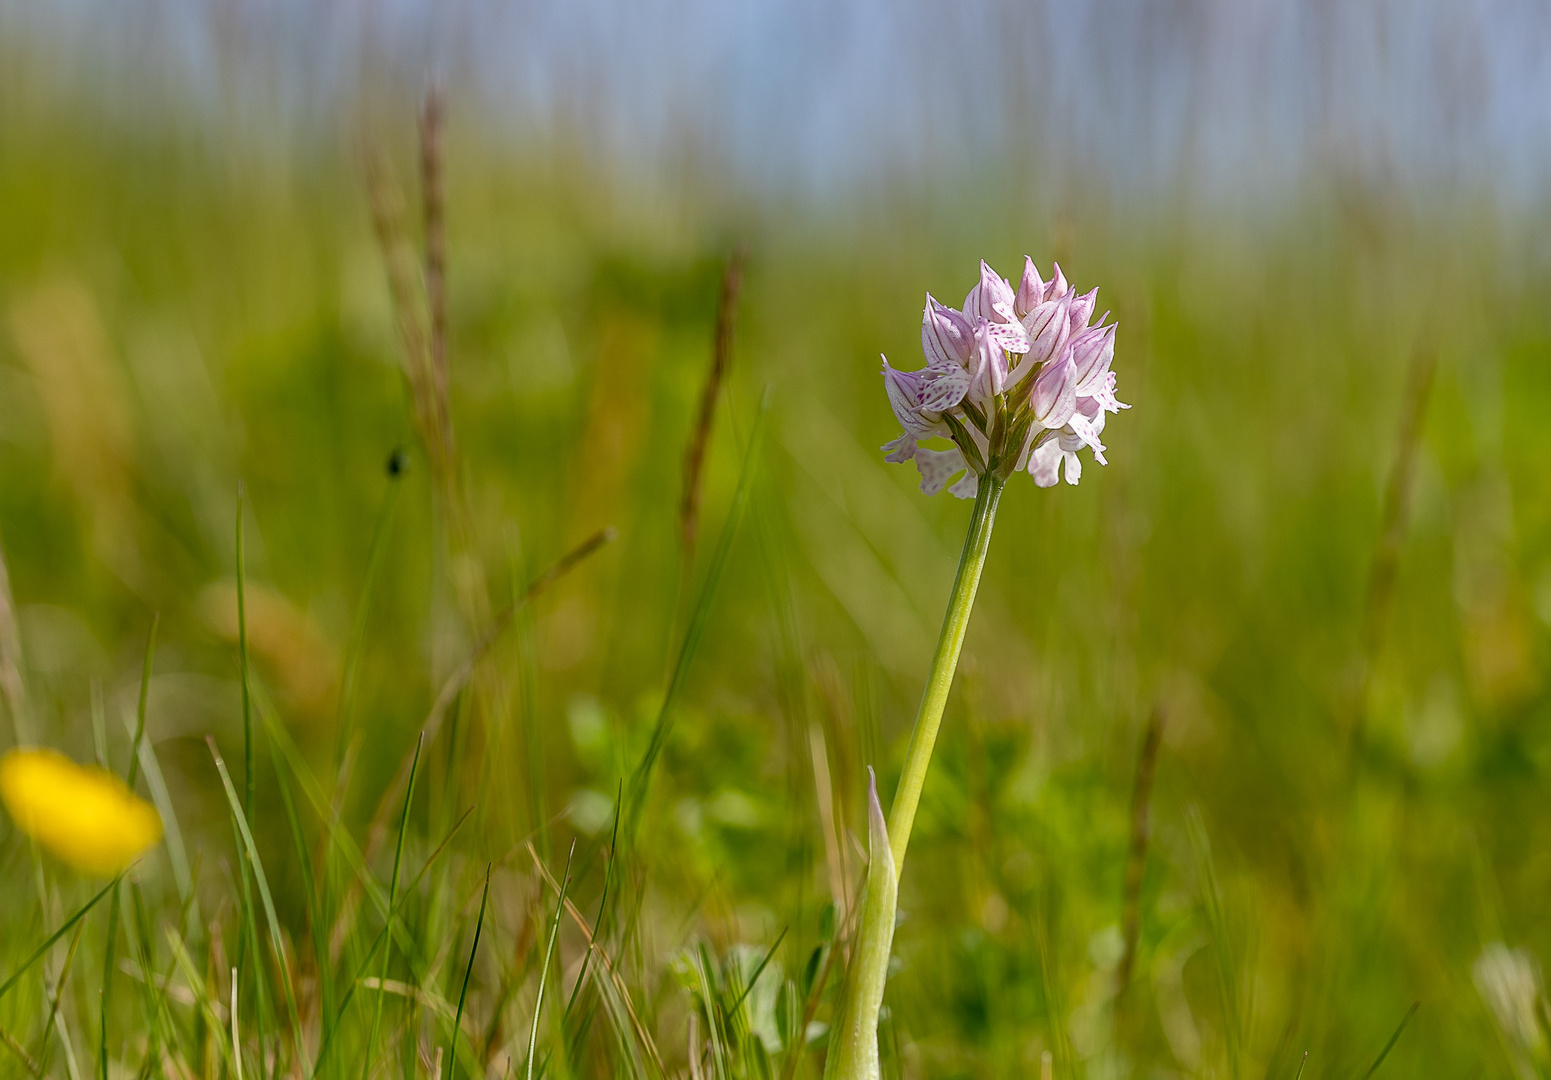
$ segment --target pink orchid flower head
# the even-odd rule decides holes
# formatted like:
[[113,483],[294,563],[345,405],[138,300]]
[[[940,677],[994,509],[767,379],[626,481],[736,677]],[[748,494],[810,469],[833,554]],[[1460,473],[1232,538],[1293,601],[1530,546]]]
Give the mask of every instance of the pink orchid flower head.
[[926,366],[917,372],[901,371],[882,361],[885,391],[902,434],[884,446],[887,462],[916,464],[925,494],[947,490],[961,498],[974,498],[983,477],[994,474],[999,482],[1019,470],[1029,471],[1039,486],[1052,486],[1061,476],[1074,485],[1082,474],[1077,452],[1086,447],[1101,465],[1107,461],[1101,437],[1107,415],[1129,407],[1115,398],[1114,354],[1116,327],[1102,318],[1091,326],[1098,290],[1078,295],[1056,263],[1047,281],[1028,257],[1017,289],[982,260],[978,279],[957,311],[928,294],[922,317],[921,343]]

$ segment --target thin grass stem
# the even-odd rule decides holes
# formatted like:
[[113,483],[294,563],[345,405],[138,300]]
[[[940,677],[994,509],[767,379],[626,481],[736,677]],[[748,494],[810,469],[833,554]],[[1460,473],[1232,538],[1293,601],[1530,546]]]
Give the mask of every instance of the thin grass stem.
[[254,789],[252,716],[249,661],[245,598],[245,549],[243,516],[244,486],[239,480],[237,490],[235,530],[236,534],[236,584],[240,672],[244,742],[244,790],[242,804],[244,816],[251,815]]
[[[396,902],[399,870],[401,864],[408,818],[413,799],[415,778],[424,742],[423,730],[418,739],[408,778],[403,807],[400,818],[398,835],[388,896],[388,926],[392,925],[392,912]],[[381,988],[387,977],[387,970],[392,956],[391,939],[385,945],[379,973],[378,991],[369,1040],[363,1057],[362,1080],[369,1076],[381,1021],[383,1005],[383,994]]]
[[731,548],[749,500],[755,468],[762,445],[765,420],[768,414],[769,394],[760,407],[747,447],[735,495],[705,579],[696,597],[667,687],[655,721],[647,748],[631,777],[625,816],[625,834],[627,846],[632,843],[657,759],[666,741],[679,694],[682,689],[687,671],[707,625],[711,602],[727,564]]
[[[1129,985],[1136,958],[1140,929],[1140,902],[1151,830],[1151,800],[1157,760],[1163,729],[1163,714],[1160,706],[1154,708],[1149,718],[1138,759],[1133,788],[1130,841],[1127,856],[1122,899],[1122,917],[1124,949],[1116,974],[1116,1002],[1122,1001]],[[1117,1008],[1117,1021],[1121,1014]]]
[[15,986],[22,976],[66,933],[92,909],[99,901],[110,893],[124,877],[121,873],[79,909],[59,927],[18,967],[0,985],[0,1000]]
[[[280,925],[267,879],[248,822],[238,806],[236,793],[225,765],[211,736],[207,736],[207,743],[215,761],[254,880],[259,892],[266,919],[275,962],[280,972],[282,989],[286,1000],[298,1064],[305,1060],[302,1043],[302,1031],[296,997],[287,962]],[[255,954],[256,968],[258,958]]]
[[[493,865],[488,863],[474,936],[460,991],[446,1058],[449,1064],[450,1073],[449,1080],[457,1074],[457,1047],[467,992],[478,947],[487,906],[490,882]],[[441,1080],[439,1071],[436,1080]]]
[[572,841],[564,874],[560,884],[555,915],[552,920],[539,982],[530,1034],[526,1068],[526,1080],[533,1080],[537,1037],[549,971],[557,942],[560,922],[566,908],[566,895],[571,879],[571,865],[575,850],[575,840]]
[[1374,1075],[1397,1043],[1404,1031],[1419,1009],[1421,1004],[1419,1000],[1412,1004],[1374,1061],[1363,1075],[1363,1080],[1367,1080]]

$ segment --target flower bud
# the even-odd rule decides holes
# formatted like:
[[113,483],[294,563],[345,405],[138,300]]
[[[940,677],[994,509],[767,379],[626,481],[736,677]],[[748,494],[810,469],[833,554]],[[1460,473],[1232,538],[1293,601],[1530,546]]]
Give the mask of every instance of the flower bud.
[[1027,318],[1037,306],[1046,300],[1045,290],[1046,286],[1030,257],[1026,256],[1024,272],[1014,299],[1013,310],[1027,328]]
[[1086,328],[1096,306],[1097,288],[1084,295],[1075,297],[1070,307],[1071,333],[1075,335]]
[[1045,299],[1049,299],[1066,294],[1071,289],[1058,264],[1053,262],[1053,275],[1051,280],[1046,283]]

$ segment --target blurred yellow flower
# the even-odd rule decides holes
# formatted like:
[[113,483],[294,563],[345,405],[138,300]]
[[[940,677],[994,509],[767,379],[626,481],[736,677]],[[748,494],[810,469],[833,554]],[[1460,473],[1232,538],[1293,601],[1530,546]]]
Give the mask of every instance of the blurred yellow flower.
[[163,827],[155,809],[132,793],[118,778],[98,767],[82,767],[62,755],[47,749],[16,749],[0,757],[0,799],[19,828],[54,855],[84,873],[105,877],[117,875],[160,839]]

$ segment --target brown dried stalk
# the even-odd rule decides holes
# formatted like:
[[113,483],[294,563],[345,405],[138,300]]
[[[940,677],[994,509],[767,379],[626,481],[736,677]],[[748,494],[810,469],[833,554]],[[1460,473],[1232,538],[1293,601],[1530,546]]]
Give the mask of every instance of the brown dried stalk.
[[690,560],[697,535],[702,488],[704,460],[714,421],[720,389],[730,363],[734,336],[736,310],[747,253],[747,244],[739,244],[728,259],[724,269],[718,303],[711,363],[703,389],[696,425],[685,456],[683,497],[680,514],[681,534],[686,561]]
[[1420,346],[1414,351],[1409,366],[1395,454],[1383,497],[1379,534],[1365,599],[1359,667],[1353,691],[1356,696],[1351,705],[1351,740],[1354,750],[1360,747],[1364,734],[1370,676],[1382,646],[1394,595],[1398,565],[1407,527],[1417,454],[1437,366],[1437,353],[1430,347]]
[[374,230],[383,259],[404,353],[402,360],[404,376],[409,387],[416,425],[430,457],[435,477],[439,483],[444,479],[446,466],[438,424],[430,357],[429,333],[421,303],[414,255],[405,233],[402,196],[391,180],[386,162],[378,152],[368,154],[366,180]]
[[419,133],[423,208],[425,231],[425,288],[429,319],[429,360],[439,429],[451,454],[452,429],[450,420],[448,354],[448,316],[446,286],[446,248],[443,122],[444,112],[440,91],[433,85],[427,92],[420,116]]
[[0,692],[10,713],[17,741],[22,744],[31,742],[33,735],[26,711],[25,685],[22,676],[21,638],[4,553],[0,549]]
[[1125,871],[1123,901],[1123,922],[1124,950],[1116,975],[1116,990],[1117,1002],[1122,999],[1130,982],[1138,948],[1140,919],[1140,899],[1151,832],[1151,802],[1157,757],[1161,744],[1163,714],[1160,706],[1155,706],[1149,719],[1137,765],[1133,791],[1130,842]]

